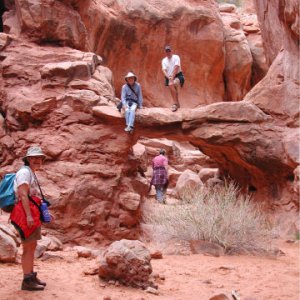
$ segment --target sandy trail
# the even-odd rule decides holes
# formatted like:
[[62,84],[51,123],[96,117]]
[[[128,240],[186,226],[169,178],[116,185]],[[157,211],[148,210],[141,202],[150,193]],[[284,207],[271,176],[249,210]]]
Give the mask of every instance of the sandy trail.
[[72,250],[50,253],[55,256],[44,261],[36,259],[36,269],[41,279],[47,281],[47,288],[41,292],[29,292],[20,290],[22,273],[20,264],[0,264],[0,300],[26,299],[30,300],[41,298],[45,300],[52,299],[80,299],[102,299],[106,296],[110,296],[112,300],[122,299],[135,300],[147,299],[198,300],[205,300],[216,294],[223,293],[229,294],[232,289],[238,290],[242,300],[247,297],[251,297],[256,300],[299,300],[299,242],[291,244],[283,241],[278,241],[278,246],[286,255],[275,258],[244,256],[223,256],[218,258],[202,255],[181,256],[177,255],[165,255],[161,260],[152,260],[153,272],[165,276],[165,280],[157,282],[159,289],[159,296],[148,294],[144,291],[126,287],[106,285],[105,288],[101,286],[98,276],[84,275],[84,271],[96,267],[96,260],[90,260],[82,258],[77,258],[76,252]]

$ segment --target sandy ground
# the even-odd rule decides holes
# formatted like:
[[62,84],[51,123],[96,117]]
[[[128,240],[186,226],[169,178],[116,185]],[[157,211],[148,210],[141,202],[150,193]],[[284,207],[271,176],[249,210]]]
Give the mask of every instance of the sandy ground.
[[243,300],[250,296],[252,300],[299,300],[299,243],[287,243],[279,240],[279,248],[286,254],[275,258],[244,256],[231,256],[213,257],[202,255],[165,255],[163,259],[152,260],[153,272],[165,276],[165,280],[156,281],[159,287],[159,295],[149,294],[142,290],[120,286],[108,285],[99,280],[98,276],[87,275],[83,272],[95,268],[97,264],[95,259],[77,258],[76,252],[71,249],[59,252],[51,252],[50,257],[44,261],[40,259],[36,260],[36,269],[41,279],[47,281],[47,288],[41,292],[20,291],[22,273],[20,264],[0,264],[0,300],[25,299],[37,299],[41,297],[45,300],[50,299],[97,299],[101,300],[108,296],[113,300],[121,299],[130,300],[154,299],[191,300],[205,300],[219,293],[229,294],[231,290],[236,289]]

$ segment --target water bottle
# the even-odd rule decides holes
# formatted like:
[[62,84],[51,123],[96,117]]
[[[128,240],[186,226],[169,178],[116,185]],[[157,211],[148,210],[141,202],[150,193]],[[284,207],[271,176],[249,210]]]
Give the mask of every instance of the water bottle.
[[42,216],[42,221],[46,223],[50,223],[51,221],[51,216],[49,212],[47,204],[44,202],[43,201],[40,207]]

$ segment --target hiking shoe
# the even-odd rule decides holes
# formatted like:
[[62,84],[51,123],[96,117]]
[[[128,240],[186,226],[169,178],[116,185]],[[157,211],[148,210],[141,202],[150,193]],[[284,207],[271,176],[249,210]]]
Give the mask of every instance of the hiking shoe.
[[46,282],[41,281],[37,276],[37,272],[33,272],[32,275],[32,280],[38,284],[39,285],[46,286]]
[[44,286],[43,285],[39,285],[38,283],[34,281],[33,277],[29,277],[31,278],[27,278],[23,280],[21,288],[22,290],[35,291],[39,291],[44,290]]
[[127,132],[131,131],[131,129],[128,125],[124,130]]

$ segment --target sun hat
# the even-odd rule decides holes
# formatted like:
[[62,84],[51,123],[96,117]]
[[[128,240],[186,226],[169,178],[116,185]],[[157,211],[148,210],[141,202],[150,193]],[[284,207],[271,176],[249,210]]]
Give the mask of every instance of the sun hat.
[[165,47],[165,51],[172,51],[172,49],[170,45],[166,45]]
[[126,76],[125,75],[125,79],[127,82],[127,78],[133,77],[136,82],[137,78],[136,75],[132,72],[128,72]]
[[25,156],[24,157],[24,158],[28,157],[41,156],[45,158],[45,154],[41,151],[43,150],[38,146],[33,146],[29,147]]

